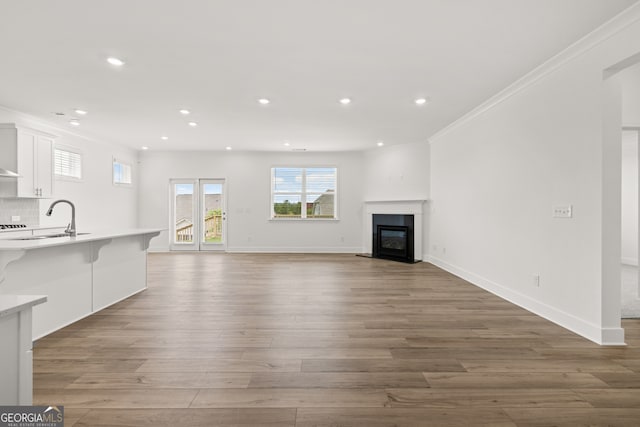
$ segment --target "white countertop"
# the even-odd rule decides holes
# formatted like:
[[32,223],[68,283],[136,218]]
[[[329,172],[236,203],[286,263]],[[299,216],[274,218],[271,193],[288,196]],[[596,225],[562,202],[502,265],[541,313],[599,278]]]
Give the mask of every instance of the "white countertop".
[[109,231],[104,230],[92,232],[74,237],[67,237],[69,236],[42,239],[26,240],[0,239],[0,251],[5,250],[26,250],[51,247],[96,241],[122,237],[149,234],[159,234],[164,229],[125,229],[127,230]]
[[47,296],[41,295],[0,295],[0,317],[6,316],[16,312],[22,311],[26,308],[43,303],[47,301]]

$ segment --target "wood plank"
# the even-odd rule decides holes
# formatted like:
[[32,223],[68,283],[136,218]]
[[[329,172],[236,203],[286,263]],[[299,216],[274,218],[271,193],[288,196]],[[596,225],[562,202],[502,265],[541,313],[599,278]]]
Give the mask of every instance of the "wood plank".
[[362,359],[366,358],[379,359],[392,359],[392,352],[387,348],[343,348],[339,347],[317,348],[306,348],[289,347],[287,348],[253,349],[246,350],[242,353],[241,358],[246,360],[283,359]]
[[82,374],[77,372],[73,373],[43,372],[39,371],[33,373],[33,384],[34,388],[53,389],[59,389],[64,388],[78,379]]
[[115,389],[142,389],[187,388],[191,389],[210,388],[246,388],[253,377],[251,373],[227,373],[199,372],[195,373],[187,372],[170,373],[164,372],[151,372],[149,373],[116,373],[94,374],[85,374],[76,379],[68,385],[66,389],[96,389],[100,390]]
[[410,388],[406,389],[386,389],[389,400],[388,407],[420,407],[443,408],[454,408],[475,406],[484,408],[493,407],[507,408],[512,407],[534,407],[557,408],[583,407],[590,408],[590,404],[573,391],[567,390],[534,389],[530,390],[514,389],[505,390],[493,389],[451,390],[419,388]]
[[317,347],[322,348],[330,347],[349,348],[382,348],[384,349],[408,346],[406,338],[348,338],[344,339],[336,338],[318,338],[310,334],[305,338],[277,337],[273,339],[271,346],[274,348],[313,348]]
[[114,372],[134,372],[145,363],[145,359],[100,359],[102,358],[90,359],[37,359],[33,361],[33,365],[34,373],[57,373]]
[[79,427],[142,427],[209,426],[213,427],[226,426],[254,426],[295,427],[296,410],[291,408],[281,409],[196,409],[192,408],[186,409],[174,409],[154,408],[152,409],[128,409],[108,410],[96,409],[88,411],[74,426]]
[[518,359],[514,360],[493,360],[471,361],[460,361],[464,368],[470,372],[621,372],[632,373],[632,371],[618,363],[611,361],[582,359],[573,361],[569,360],[554,360],[552,364],[546,359],[539,360]]
[[512,359],[544,359],[537,352],[530,348],[522,347],[499,347],[487,348],[481,347],[469,352],[469,348],[463,348],[457,347],[453,348],[445,347],[439,347],[435,348],[394,348],[390,350],[394,359],[438,359],[475,360],[504,360],[505,358]]
[[320,409],[306,408],[299,408],[297,412],[297,418],[296,427],[330,427],[341,426],[364,427],[423,427],[427,426],[450,427],[470,426],[485,427],[516,427],[516,425],[504,411],[498,408],[484,409],[485,408],[465,409],[458,408],[454,410],[444,409],[420,408],[357,408],[353,409],[345,408],[324,408]]
[[578,390],[575,392],[581,397],[588,401],[592,406],[602,408],[640,408],[640,390],[636,389],[616,389],[609,388],[605,389],[600,389]]
[[445,337],[430,337],[426,338],[408,338],[406,341],[410,347],[427,348],[462,348],[466,349],[471,348],[529,348],[533,346],[542,347],[547,346],[545,340],[541,338],[536,339],[524,338],[496,338],[474,337],[467,338]]
[[275,388],[271,389],[201,389],[191,404],[192,408],[202,408],[291,408],[318,407],[322,408],[367,407],[383,407],[387,401],[387,396],[384,390],[370,389],[334,389],[312,388]]
[[248,388],[255,388],[397,388],[430,387],[422,374],[410,372],[380,372],[352,373],[253,373]]
[[610,387],[615,388],[627,388],[640,389],[640,374],[636,373],[632,374],[626,373],[593,373],[592,375],[597,378],[601,380]]
[[479,388],[486,389],[496,388],[501,389],[531,389],[535,388],[552,389],[604,388],[608,385],[597,374],[579,373],[533,373],[529,372],[521,373],[466,373],[423,373],[431,388],[458,389],[458,388],[469,389]]
[[198,393],[198,389],[149,389],[144,391],[128,389],[111,390],[79,389],[55,391],[48,389],[44,392],[37,389],[34,393],[34,405],[48,405],[52,402],[66,407],[77,408],[187,408]]
[[598,408],[564,408],[555,410],[547,408],[505,408],[504,410],[508,415],[520,427],[564,426],[613,427],[637,427],[640,419],[640,409]]
[[301,367],[301,360],[291,359],[253,360],[233,359],[213,359],[150,359],[143,363],[136,371],[140,373],[151,372],[266,372],[299,372]]
[[302,371],[305,372],[448,372],[465,371],[461,363],[454,359],[306,359],[302,361]]

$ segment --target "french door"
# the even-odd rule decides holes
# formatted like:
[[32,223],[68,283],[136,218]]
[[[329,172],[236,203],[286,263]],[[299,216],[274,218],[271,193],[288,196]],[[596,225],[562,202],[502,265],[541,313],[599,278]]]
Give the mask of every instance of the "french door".
[[171,250],[215,250],[222,251],[226,250],[226,202],[225,179],[170,179],[171,199]]

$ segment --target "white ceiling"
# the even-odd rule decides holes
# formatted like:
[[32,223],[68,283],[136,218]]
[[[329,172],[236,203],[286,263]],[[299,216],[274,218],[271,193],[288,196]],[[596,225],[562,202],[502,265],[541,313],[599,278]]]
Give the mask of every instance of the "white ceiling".
[[[68,128],[71,116],[80,118],[81,127],[72,129],[87,136],[139,148],[145,145],[154,150],[221,150],[230,145],[235,150],[285,150],[304,147],[311,151],[360,150],[374,147],[380,139],[387,145],[422,141],[636,1],[630,0],[184,0],[35,1],[3,0],[0,33],[0,104]],[[119,70],[105,62],[108,55],[123,59],[126,65]],[[412,100],[421,96],[430,98],[430,104],[418,108]],[[78,107],[90,113],[81,118],[72,111]],[[348,107],[337,101],[346,96],[354,100]],[[187,119],[179,114],[180,107],[193,111]],[[257,98],[270,98],[269,106],[258,105]],[[200,123],[195,129],[186,125],[189,119]],[[55,117],[52,112],[65,112],[65,118]]]

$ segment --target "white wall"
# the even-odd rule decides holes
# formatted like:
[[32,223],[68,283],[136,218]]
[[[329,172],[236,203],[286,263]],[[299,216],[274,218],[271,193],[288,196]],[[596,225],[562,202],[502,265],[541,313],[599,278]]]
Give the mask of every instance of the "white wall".
[[[225,178],[227,183],[227,209],[228,251],[322,252],[361,252],[361,220],[363,205],[363,154],[354,152],[336,153],[308,153],[224,152],[145,152],[140,154],[139,223],[141,227],[158,227],[168,229],[170,203],[169,180],[173,178]],[[336,166],[338,170],[339,221],[270,221],[270,170],[272,166]],[[169,234],[165,232],[151,242],[151,250],[164,251],[169,249]]]
[[624,131],[622,142],[622,190],[621,194],[622,200],[622,262],[626,264],[634,265],[638,264],[638,184],[638,131]]
[[[640,8],[636,7],[615,22],[590,36],[470,114],[431,139],[431,258],[434,263],[597,342],[615,344],[624,339],[620,323],[620,196],[620,96],[614,78],[603,84],[603,71],[640,51]],[[571,219],[551,218],[554,205],[573,205],[574,215]],[[540,287],[534,285],[533,275],[540,275]]]
[[[405,144],[379,147],[365,152],[364,185],[364,201],[417,200],[428,200],[430,187],[430,159],[429,155],[430,149],[429,145],[426,141],[421,143]],[[422,242],[423,252],[419,258],[426,260],[429,238],[429,205],[427,202],[423,207],[423,231]],[[362,239],[367,239],[371,236],[364,235]]]
[[422,143],[406,144],[379,147],[365,152],[365,164],[364,175],[365,179],[364,200],[395,200],[426,199],[429,193],[429,145],[426,141]]
[[640,127],[640,64],[636,64],[636,65],[629,67],[621,72],[619,77],[623,88],[622,98],[623,120],[623,126],[629,126]]
[[27,115],[0,108],[0,123],[16,123],[59,136],[54,143],[70,146],[83,151],[83,178],[81,182],[54,180],[54,199],[41,199],[39,205],[40,216],[39,221],[40,226],[66,226],[70,219],[70,208],[65,204],[57,205],[51,217],[46,217],[45,213],[51,202],[57,199],[68,199],[76,205],[76,223],[79,231],[87,230],[132,228],[136,226],[137,214],[136,186],[129,188],[116,187],[112,185],[112,160],[114,156],[131,163],[135,180],[137,174],[136,167],[137,152],[118,145],[87,139],[61,129],[41,122]]

